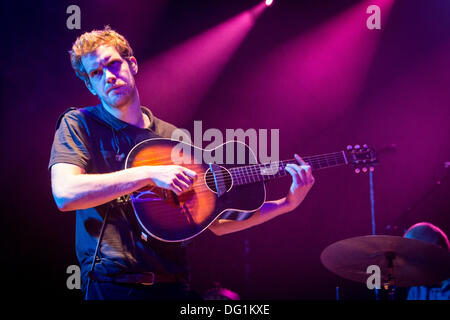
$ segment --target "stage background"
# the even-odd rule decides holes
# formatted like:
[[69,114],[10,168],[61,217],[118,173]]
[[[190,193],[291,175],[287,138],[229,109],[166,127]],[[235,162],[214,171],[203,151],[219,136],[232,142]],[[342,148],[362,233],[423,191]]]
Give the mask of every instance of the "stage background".
[[[277,1],[262,13],[243,37],[217,72],[204,80],[197,98],[184,105],[171,103],[182,99],[152,99],[152,63],[181,44],[187,44],[187,58],[202,54],[210,49],[194,42],[194,55],[190,40],[256,6],[260,1],[62,1],[2,2],[1,99],[2,192],[1,203],[2,228],[1,257],[3,289],[25,299],[81,299],[80,292],[66,288],[66,267],[77,263],[75,252],[75,213],[58,213],[52,197],[47,167],[56,121],[64,109],[97,104],[96,100],[73,73],[67,53],[76,37],[83,32],[108,24],[129,39],[141,68],[136,80],[143,101],[156,115],[180,127],[192,130],[194,120],[203,120],[203,128],[280,129],[280,158],[292,158],[294,151],[305,156],[342,150],[349,144],[368,144],[376,149],[391,144],[398,145],[395,153],[382,155],[374,173],[376,234],[402,235],[404,229],[419,221],[430,221],[450,234],[448,170],[443,163],[450,160],[449,120],[450,80],[450,4],[446,1],[395,1],[382,24],[382,30],[367,30],[365,7],[355,12],[361,1]],[[205,232],[195,239],[189,249],[193,287],[202,293],[216,281],[247,299],[335,299],[335,287],[340,286],[342,299],[373,299],[373,294],[364,285],[341,279],[324,268],[319,259],[321,251],[335,241],[371,233],[369,178],[367,174],[356,175],[349,166],[315,172],[316,183],[304,203],[294,211],[263,225],[241,232],[221,237]],[[67,7],[73,3],[81,8],[81,30],[70,30],[66,27]],[[338,18],[348,13],[357,16],[364,31],[355,38]],[[290,184],[289,178],[267,184],[269,200],[284,196]],[[308,57],[324,77],[315,78],[315,69],[309,73],[312,82],[295,71],[309,65]],[[302,85],[311,88],[312,95],[302,91]],[[187,77],[188,92],[195,79]],[[365,46],[371,40],[376,46]],[[309,54],[302,54],[303,45]],[[336,63],[343,68],[334,70]]]

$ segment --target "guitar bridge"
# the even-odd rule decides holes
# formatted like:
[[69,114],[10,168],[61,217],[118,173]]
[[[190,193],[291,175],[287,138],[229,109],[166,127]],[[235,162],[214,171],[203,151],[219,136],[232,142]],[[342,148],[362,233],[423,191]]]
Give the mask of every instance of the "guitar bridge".
[[217,192],[217,196],[219,197],[223,195],[227,190],[225,184],[223,183],[224,179],[224,178],[221,167],[215,164],[209,163],[209,167],[214,179],[215,188]]

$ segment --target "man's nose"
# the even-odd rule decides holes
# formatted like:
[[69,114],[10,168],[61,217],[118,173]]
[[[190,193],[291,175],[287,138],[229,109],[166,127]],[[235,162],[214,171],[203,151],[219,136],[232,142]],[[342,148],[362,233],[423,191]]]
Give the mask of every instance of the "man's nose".
[[107,83],[111,83],[115,82],[116,78],[116,76],[110,71],[109,71],[106,67],[104,72],[105,74],[105,78]]

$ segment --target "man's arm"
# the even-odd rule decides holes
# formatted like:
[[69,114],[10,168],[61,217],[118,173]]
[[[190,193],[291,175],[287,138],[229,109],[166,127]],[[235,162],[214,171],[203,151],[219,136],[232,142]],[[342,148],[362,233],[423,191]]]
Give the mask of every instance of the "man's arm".
[[282,199],[271,201],[266,201],[260,209],[249,218],[243,221],[225,220],[219,220],[212,224],[209,229],[217,235],[222,235],[239,231],[261,224],[283,214],[291,211],[298,207],[305,198],[314,183],[314,178],[311,172],[311,167],[306,164],[298,155],[294,156],[301,165],[287,164],[286,169],[292,177],[292,183],[288,195]]
[[89,208],[100,205],[124,195],[135,191],[149,185],[152,185],[171,190],[178,194],[188,189],[193,183],[196,178],[196,172],[183,167],[175,165],[159,166],[142,166],[104,174],[86,174],[84,169],[75,165],[64,163],[57,163],[51,167],[51,178],[53,195],[58,208],[62,211],[70,211]]

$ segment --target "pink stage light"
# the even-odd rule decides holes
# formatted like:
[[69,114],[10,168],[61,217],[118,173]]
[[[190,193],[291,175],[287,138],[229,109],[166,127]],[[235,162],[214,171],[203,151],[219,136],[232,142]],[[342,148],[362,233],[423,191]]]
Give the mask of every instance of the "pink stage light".
[[273,2],[273,0],[266,0],[265,2],[266,6],[271,6]]
[[193,38],[145,62],[138,74],[139,82],[143,88],[140,92],[142,101],[155,111],[156,115],[178,124],[194,113],[193,111],[206,94],[253,26],[265,7],[263,1],[256,6]]
[[[358,98],[377,47],[379,39],[394,0],[366,0],[350,8],[314,29],[299,36],[276,48],[265,57],[257,60],[244,74],[236,85],[249,94],[240,96],[238,101],[227,101],[228,105],[242,104],[246,106],[246,113],[260,114],[263,109],[266,114],[271,114],[270,121],[283,125],[296,127],[298,131],[307,130],[305,123],[316,130],[326,127],[328,123],[345,111],[353,107],[355,102]],[[380,5],[382,14],[382,30],[369,30],[366,25],[366,8],[373,4]],[[237,117],[229,110],[229,117]],[[301,119],[302,127],[297,124]],[[241,110],[232,110],[239,114]]]

